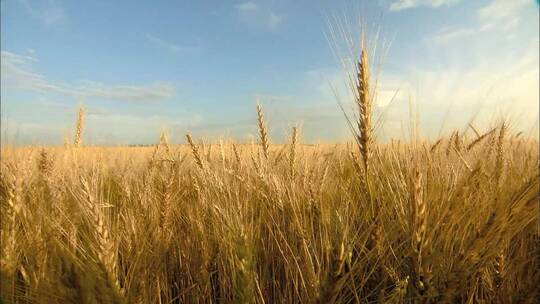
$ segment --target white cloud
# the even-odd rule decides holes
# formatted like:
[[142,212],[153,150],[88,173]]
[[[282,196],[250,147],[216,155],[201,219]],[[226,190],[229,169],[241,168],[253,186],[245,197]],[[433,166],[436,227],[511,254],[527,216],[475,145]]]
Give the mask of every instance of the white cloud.
[[457,39],[460,39],[472,36],[480,32],[483,29],[477,28],[457,28],[452,27],[448,28],[445,28],[438,32],[433,39],[435,43],[444,44],[449,43]]
[[42,22],[47,25],[55,25],[64,23],[68,19],[61,1],[53,0],[41,0],[37,1],[19,0],[19,1],[26,9],[28,13],[35,18],[38,18]]
[[283,20],[283,16],[277,14],[271,10],[261,6],[257,3],[250,1],[239,4],[235,6],[236,12],[237,10],[238,17],[241,22],[254,28],[269,30],[273,30],[279,27]]
[[520,11],[526,7],[529,2],[528,0],[514,0],[510,1],[504,0],[492,0],[492,1],[478,10],[475,17],[475,24],[470,27],[458,27],[446,28],[440,31],[434,38],[434,42],[442,44],[450,43],[458,39],[469,37],[489,31],[499,31],[506,34],[509,38],[508,32],[516,28],[519,23],[519,17]]
[[[469,119],[479,112],[477,122],[480,127],[490,123],[495,119],[501,118],[510,119],[517,129],[526,130],[535,121],[538,110],[539,90],[538,86],[539,78],[538,63],[538,43],[532,43],[519,53],[509,54],[499,57],[486,57],[484,53],[478,52],[471,60],[471,64],[465,67],[459,64],[460,57],[447,61],[444,67],[434,68],[410,69],[407,73],[399,76],[405,79],[416,79],[418,94],[414,99],[418,102],[424,128],[429,135],[433,137],[443,123],[447,123],[445,130],[464,127]],[[450,109],[448,121],[444,121],[444,113]]]
[[399,11],[414,8],[420,6],[429,6],[435,8],[445,5],[447,6],[458,3],[461,0],[396,0],[391,3],[389,10],[392,11]]
[[253,2],[248,1],[237,5],[236,8],[240,11],[248,11],[257,10],[259,9],[259,5]]
[[479,9],[477,13],[477,17],[483,28],[489,28],[498,27],[507,30],[516,27],[519,21],[518,14],[520,10],[530,4],[530,0],[492,0],[489,4]]
[[172,85],[163,83],[158,83],[146,85],[108,85],[96,82],[90,82],[88,81],[73,85],[62,83],[55,83],[48,80],[42,75],[33,71],[30,64],[38,60],[31,56],[15,54],[7,51],[1,51],[1,57],[2,89],[11,88],[42,93],[49,93],[65,95],[75,97],[98,98],[100,99],[122,101],[154,101],[171,98],[175,95],[175,89]]
[[405,82],[394,82],[382,79],[379,83],[377,90],[376,101],[376,106],[380,108],[385,108],[396,102],[401,102],[405,100],[412,95],[412,91],[409,84]]
[[[410,113],[409,100],[418,106],[412,108],[413,114],[418,111],[421,130],[424,136],[432,138],[436,137],[441,129],[445,132],[466,127],[468,121],[478,113],[474,125],[482,130],[499,118],[509,119],[515,130],[528,131],[537,119],[539,94],[538,45],[537,40],[531,39],[530,43],[521,48],[510,51],[504,49],[499,53],[486,53],[482,44],[474,45],[459,45],[457,49],[430,44],[426,45],[427,52],[421,54],[421,59],[400,67],[394,72],[387,73],[384,66],[377,85],[377,97],[374,109],[377,121],[380,114],[384,113],[378,134],[383,141],[391,137],[408,139]],[[353,102],[348,90],[343,89],[344,78],[342,72],[321,69],[307,72],[308,80],[318,81],[319,85],[313,82],[312,88],[320,88],[320,96],[327,96],[331,102],[335,100],[324,89],[329,87],[328,80],[332,80],[340,96],[340,101],[347,112],[353,108]],[[444,64],[422,64],[422,62],[444,62]],[[349,113],[356,113],[352,109]]]

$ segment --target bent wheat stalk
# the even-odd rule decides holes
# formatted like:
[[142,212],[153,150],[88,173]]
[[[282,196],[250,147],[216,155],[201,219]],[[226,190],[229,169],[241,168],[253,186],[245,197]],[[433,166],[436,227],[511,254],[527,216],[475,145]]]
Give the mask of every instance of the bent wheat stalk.
[[186,138],[190,146],[193,156],[198,167],[201,171],[204,171],[205,167],[202,159],[200,154],[198,146],[196,145],[195,144],[190,134],[186,134]]

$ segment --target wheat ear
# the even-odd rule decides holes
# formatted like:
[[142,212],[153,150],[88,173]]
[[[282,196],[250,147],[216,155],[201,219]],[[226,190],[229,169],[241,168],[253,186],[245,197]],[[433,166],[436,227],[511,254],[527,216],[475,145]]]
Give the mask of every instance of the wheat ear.
[[74,142],[74,146],[76,147],[80,147],[82,143],[82,139],[84,124],[85,112],[84,107],[80,107],[79,109],[77,121],[76,126],[76,132]]
[[79,177],[81,187],[80,188],[83,195],[83,205],[86,209],[88,213],[89,219],[91,221],[96,242],[97,248],[97,257],[104,267],[109,279],[112,280],[113,286],[118,287],[118,278],[116,272],[117,265],[116,262],[116,250],[109,230],[105,222],[105,215],[99,201],[94,195],[96,189],[91,189],[87,180],[83,175]]
[[221,157],[222,166],[225,167],[226,161],[225,151],[224,147],[223,140],[220,139],[219,143],[220,159]]
[[495,179],[498,189],[501,185],[501,178],[504,171],[504,166],[505,162],[504,157],[504,142],[507,126],[503,123],[501,127],[500,127],[497,145],[496,164]]
[[290,174],[291,178],[293,178],[295,174],[296,156],[297,152],[298,132],[298,128],[293,126],[292,130],[289,157],[289,166]]
[[493,133],[496,129],[496,128],[493,129],[479,136],[474,140],[467,146],[467,150],[470,150],[487,137]]
[[365,174],[368,172],[371,150],[372,137],[371,114],[371,104],[369,88],[369,80],[368,57],[367,50],[362,49],[360,62],[358,62],[357,81],[357,88],[356,101],[359,111],[359,119],[358,123],[359,135],[359,140],[358,138],[360,153],[362,158]]
[[235,158],[237,164],[239,165],[241,164],[241,160],[240,153],[239,153],[237,145],[233,143],[232,145],[233,151]]
[[169,157],[171,152],[170,150],[169,141],[166,133],[164,132],[166,131],[162,131],[160,135],[160,141],[159,145],[164,147],[166,152]]
[[257,102],[257,120],[261,144],[263,150],[263,154],[266,160],[268,161],[269,157],[269,146],[268,133],[264,119],[263,113],[261,105]]
[[196,163],[199,169],[202,171],[204,170],[204,166],[199,150],[198,146],[194,143],[191,135],[190,134],[186,134],[186,138],[190,146]]
[[51,170],[52,165],[51,160],[48,153],[44,147],[40,151],[38,163],[38,169],[41,175],[44,176],[48,176]]

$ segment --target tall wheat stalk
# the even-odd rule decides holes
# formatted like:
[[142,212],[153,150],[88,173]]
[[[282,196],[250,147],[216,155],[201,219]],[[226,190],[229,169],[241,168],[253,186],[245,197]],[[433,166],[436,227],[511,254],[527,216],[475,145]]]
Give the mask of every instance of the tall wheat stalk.
[[412,201],[412,206],[413,208],[411,225],[413,233],[412,234],[412,239],[414,258],[413,256],[415,272],[415,284],[417,289],[420,293],[424,293],[429,286],[426,277],[426,273],[425,264],[424,258],[427,243],[426,236],[427,229],[426,226],[427,218],[426,207],[426,203],[424,199],[422,181],[422,174],[419,169],[416,169],[413,178]]
[[160,135],[160,140],[159,145],[163,147],[164,147],[165,150],[168,156],[170,156],[171,152],[169,144],[169,141],[167,135],[165,131],[162,131]]
[[194,142],[191,135],[190,134],[186,134],[186,138],[190,146],[193,156],[195,160],[196,164],[201,171],[204,171],[205,167],[200,153],[199,150],[199,148]]
[[355,97],[359,112],[359,119],[357,123],[359,132],[358,137],[359,148],[364,169],[364,174],[368,174],[369,170],[371,151],[372,147],[371,147],[373,139],[372,134],[371,116],[372,114],[371,109],[372,107],[370,98],[368,58],[367,50],[363,48],[361,52],[361,57],[358,62],[357,75],[357,92]]
[[84,127],[85,114],[85,110],[84,107],[80,107],[78,113],[78,115],[76,125],[76,131],[74,141],[74,146],[79,148],[82,144],[82,139]]
[[113,238],[109,228],[105,221],[105,214],[103,211],[103,205],[96,196],[95,188],[90,186],[88,180],[83,176],[79,176],[81,196],[80,195],[81,206],[88,216],[91,226],[95,243],[94,253],[103,267],[106,273],[108,279],[111,283],[111,287],[115,289],[119,292],[118,278],[117,273],[117,254]]
[[290,141],[289,162],[289,166],[290,174],[291,178],[294,178],[295,173],[295,169],[297,154],[298,134],[298,129],[297,127],[293,127]]
[[268,161],[269,157],[269,146],[268,131],[266,126],[262,109],[260,103],[257,103],[256,109],[257,111],[257,121],[260,139],[260,143],[263,151],[263,155],[266,161]]

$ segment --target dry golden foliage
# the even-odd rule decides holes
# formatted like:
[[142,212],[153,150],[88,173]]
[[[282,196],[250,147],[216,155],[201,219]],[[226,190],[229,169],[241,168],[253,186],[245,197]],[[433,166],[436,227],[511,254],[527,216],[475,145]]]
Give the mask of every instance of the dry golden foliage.
[[[494,157],[488,157],[490,141],[479,141],[479,149],[461,149],[460,156],[472,167],[470,172],[454,152],[447,158],[442,150],[426,151],[431,145],[375,145],[378,156],[371,161],[371,197],[360,188],[364,169],[347,145],[300,145],[293,132],[288,156],[271,163],[263,171],[258,161],[249,161],[250,145],[224,145],[210,153],[210,161],[204,161],[191,136],[187,136],[188,145],[170,147],[175,150],[172,161],[159,163],[155,170],[148,170],[147,164],[155,148],[81,148],[76,155],[64,148],[19,148],[3,151],[1,185],[2,276],[1,297],[7,303],[20,301],[56,303],[209,302],[213,301],[266,303],[273,302],[389,302],[402,303],[431,302],[465,302],[471,299],[487,302],[525,302],[537,295],[538,260],[533,258],[537,242],[538,194],[537,142],[498,132]],[[379,217],[373,222],[370,201],[376,202]],[[295,160],[296,178],[290,179],[292,154]],[[238,166],[222,165],[222,158],[234,159]],[[269,145],[269,152],[281,151],[283,147]],[[54,158],[54,171],[49,165]]]

